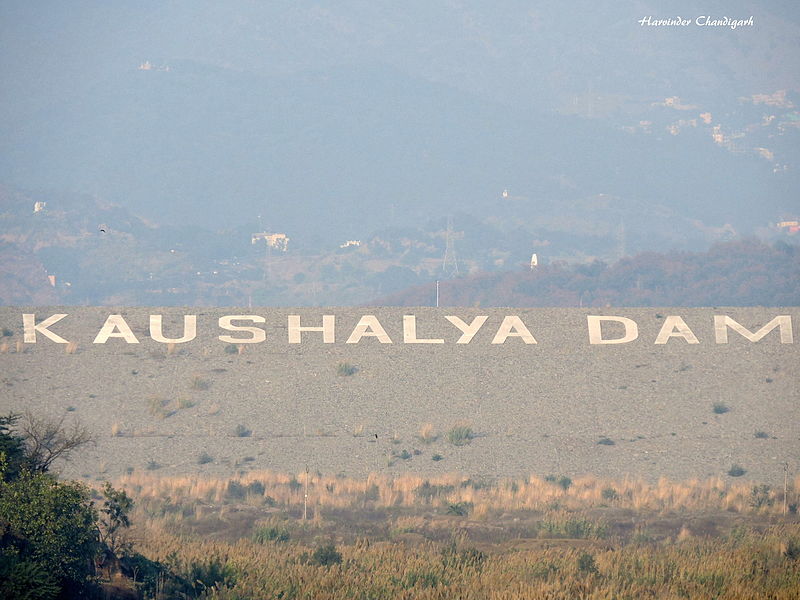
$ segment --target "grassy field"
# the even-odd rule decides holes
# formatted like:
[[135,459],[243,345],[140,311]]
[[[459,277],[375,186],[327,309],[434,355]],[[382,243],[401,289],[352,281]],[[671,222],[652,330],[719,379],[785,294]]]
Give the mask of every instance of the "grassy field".
[[782,489],[718,479],[649,484],[643,481],[556,477],[515,479],[486,483],[453,475],[433,478],[375,475],[362,479],[296,475],[254,471],[237,478],[160,477],[151,473],[132,474],[116,481],[136,499],[131,536],[136,551],[147,557],[134,574],[143,597],[270,598],[738,598],[797,598],[800,587],[800,524],[794,499],[800,480],[791,481],[785,516]]

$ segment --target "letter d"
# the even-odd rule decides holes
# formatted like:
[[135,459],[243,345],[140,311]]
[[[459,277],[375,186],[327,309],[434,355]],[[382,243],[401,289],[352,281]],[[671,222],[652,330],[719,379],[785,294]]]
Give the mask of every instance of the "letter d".
[[[599,316],[587,315],[588,324],[589,340],[591,345],[602,344],[621,344],[630,342],[638,338],[638,327],[635,321],[625,317],[609,316]],[[625,329],[625,333],[623,337],[615,338],[604,338],[602,334],[602,321],[609,321],[622,323]]]

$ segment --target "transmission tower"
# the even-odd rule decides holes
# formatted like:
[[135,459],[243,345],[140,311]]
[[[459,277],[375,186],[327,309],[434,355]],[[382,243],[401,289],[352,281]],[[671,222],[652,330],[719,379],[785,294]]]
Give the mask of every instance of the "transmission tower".
[[442,267],[442,271],[445,277],[453,278],[459,274],[458,263],[456,257],[454,245],[454,237],[452,221],[452,216],[448,216],[447,223],[447,229],[445,234],[446,244]]

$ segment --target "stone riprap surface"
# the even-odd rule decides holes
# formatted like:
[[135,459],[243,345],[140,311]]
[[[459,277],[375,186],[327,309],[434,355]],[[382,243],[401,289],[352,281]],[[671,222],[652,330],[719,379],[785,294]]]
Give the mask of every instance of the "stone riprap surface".
[[[357,308],[219,308],[2,307],[0,313],[2,336],[0,410],[79,420],[94,431],[98,442],[59,467],[65,475],[108,478],[130,471],[157,467],[162,474],[199,473],[223,474],[258,468],[300,473],[303,469],[362,477],[371,472],[435,474],[458,472],[486,479],[537,474],[689,478],[725,475],[734,463],[744,467],[747,479],[782,484],[784,460],[794,474],[800,469],[799,308],[607,308],[603,309]],[[625,344],[590,344],[586,315],[622,316],[636,323],[639,337]],[[782,343],[778,327],[754,343],[727,326],[728,343],[717,343],[714,316],[727,316],[753,332],[782,314],[791,318],[792,343]],[[225,315],[258,315],[265,323],[232,322],[265,330],[263,343],[237,345],[217,339],[222,335],[247,338],[250,334],[222,330],[217,321]],[[163,315],[163,335],[181,337],[184,315],[197,315],[197,338],[174,346],[150,339],[150,315]],[[35,314],[35,320],[68,314],[48,329],[72,344],[55,343],[39,332],[36,343],[23,343],[23,314]],[[323,343],[323,332],[303,331],[300,344],[289,343],[289,315],[299,315],[303,327],[321,325],[323,315],[335,315],[335,343]],[[120,314],[139,343],[112,336],[103,344],[93,343],[109,315]],[[675,335],[662,344],[654,343],[670,315],[679,315],[700,343]],[[519,334],[493,344],[505,317],[517,316],[538,343],[528,345]],[[347,344],[363,315],[374,315],[393,343],[369,335]],[[444,317],[456,316],[469,325],[477,315],[488,317],[469,344],[456,344],[463,332]],[[448,442],[447,431],[461,421],[468,421],[476,437],[463,446]],[[404,343],[403,315],[415,315],[417,339],[441,338],[442,344]],[[607,321],[601,327],[605,338],[623,336],[623,323]],[[432,423],[439,437],[429,444],[418,438],[421,426]],[[716,402],[730,409],[719,414],[712,409]],[[512,335],[523,330],[508,322]]]

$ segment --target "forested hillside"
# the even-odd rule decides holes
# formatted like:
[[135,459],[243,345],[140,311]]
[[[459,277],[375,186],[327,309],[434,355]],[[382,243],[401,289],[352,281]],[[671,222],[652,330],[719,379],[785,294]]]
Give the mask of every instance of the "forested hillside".
[[[444,306],[519,306],[542,307],[597,306],[790,306],[800,304],[800,250],[795,246],[779,241],[771,245],[753,239],[715,244],[708,252],[641,253],[610,264],[599,261],[586,265],[570,265],[559,263],[513,272],[487,273],[440,283],[440,304]],[[374,304],[410,306],[429,305],[435,301],[435,289],[430,285],[416,287],[378,300]]]

